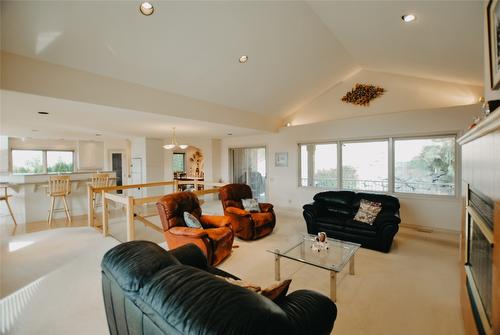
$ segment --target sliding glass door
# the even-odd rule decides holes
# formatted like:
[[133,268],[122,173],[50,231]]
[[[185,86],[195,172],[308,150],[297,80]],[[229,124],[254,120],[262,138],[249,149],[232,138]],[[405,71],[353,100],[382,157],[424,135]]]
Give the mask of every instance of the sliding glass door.
[[234,183],[244,183],[249,185],[252,189],[253,197],[259,200],[265,200],[267,195],[266,188],[267,167],[266,164],[266,147],[250,147],[248,148],[236,148],[230,149],[230,161],[231,181]]

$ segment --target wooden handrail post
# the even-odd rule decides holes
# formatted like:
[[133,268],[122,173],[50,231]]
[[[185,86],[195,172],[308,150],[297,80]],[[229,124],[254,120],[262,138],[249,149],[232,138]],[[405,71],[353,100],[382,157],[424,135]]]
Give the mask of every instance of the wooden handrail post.
[[105,238],[108,234],[108,218],[109,220],[108,213],[108,200],[106,197],[106,193],[103,189],[103,191],[101,191],[102,201],[102,227],[103,235]]
[[90,227],[94,227],[94,202],[93,197],[94,193],[93,192],[93,188],[91,184],[87,185],[88,205],[87,216],[88,214],[88,226]]
[[128,196],[127,199],[126,211],[127,219],[127,241],[133,241],[135,238],[134,216],[134,197],[132,196]]
[[178,180],[176,179],[174,179],[173,184],[173,193],[177,192],[178,190]]

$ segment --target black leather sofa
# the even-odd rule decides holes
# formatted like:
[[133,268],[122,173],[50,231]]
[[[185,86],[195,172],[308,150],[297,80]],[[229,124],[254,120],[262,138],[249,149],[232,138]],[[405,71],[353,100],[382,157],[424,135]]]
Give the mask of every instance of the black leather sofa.
[[309,290],[298,290],[283,297],[274,302],[267,298],[244,288],[232,284],[216,276],[238,278],[228,273],[208,265],[206,258],[198,247],[193,244],[188,244],[168,252],[156,244],[145,241],[134,241],[118,245],[107,252],[102,261],[102,287],[107,319],[111,335],[136,334],[152,335],[163,334],[239,334],[330,334],[333,327],[337,312],[336,305],[324,295]]
[[[329,191],[319,193],[314,196],[314,203],[303,205],[303,213],[307,226],[308,233],[313,234],[320,232],[326,232],[328,236],[337,239],[359,243],[363,247],[389,253],[393,239],[399,229],[400,217],[399,213],[400,205],[399,200],[394,197],[381,194],[359,193],[348,191]],[[355,221],[354,217],[358,211],[361,199],[382,203],[382,209],[372,225]]]

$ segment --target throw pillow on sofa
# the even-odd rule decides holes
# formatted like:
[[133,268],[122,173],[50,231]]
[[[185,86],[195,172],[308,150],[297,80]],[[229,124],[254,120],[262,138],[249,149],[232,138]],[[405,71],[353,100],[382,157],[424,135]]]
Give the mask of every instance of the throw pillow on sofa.
[[354,220],[368,224],[372,225],[382,208],[382,203],[374,202],[363,199],[361,199],[359,208],[354,218]]
[[249,212],[260,212],[260,208],[258,203],[257,200],[253,199],[242,199],[242,204],[245,210]]
[[203,228],[203,227],[198,219],[193,215],[188,212],[184,212],[183,215],[184,220],[187,226],[193,228]]

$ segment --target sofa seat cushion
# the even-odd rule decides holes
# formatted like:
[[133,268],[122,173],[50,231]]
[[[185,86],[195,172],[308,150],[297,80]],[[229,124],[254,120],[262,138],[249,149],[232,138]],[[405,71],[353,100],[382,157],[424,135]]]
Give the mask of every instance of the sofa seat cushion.
[[259,227],[272,223],[274,218],[273,213],[266,212],[268,213],[251,213],[251,216],[254,223],[255,228]]
[[367,236],[376,236],[377,231],[377,227],[353,220],[348,220],[345,224],[345,231],[352,233],[355,233]]
[[327,224],[343,226],[346,222],[350,220],[351,218],[350,216],[342,215],[337,215],[333,216],[321,216],[316,219],[317,222],[323,224]]

